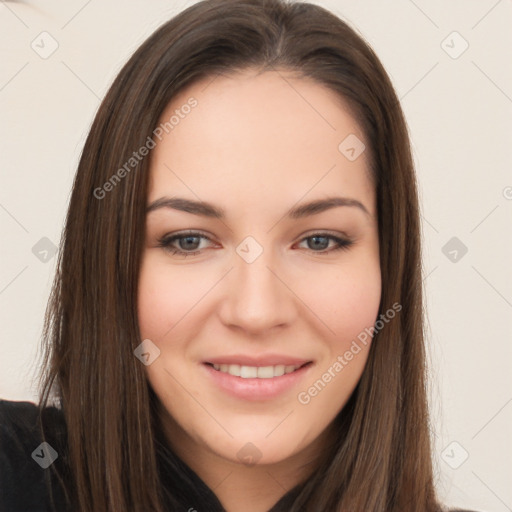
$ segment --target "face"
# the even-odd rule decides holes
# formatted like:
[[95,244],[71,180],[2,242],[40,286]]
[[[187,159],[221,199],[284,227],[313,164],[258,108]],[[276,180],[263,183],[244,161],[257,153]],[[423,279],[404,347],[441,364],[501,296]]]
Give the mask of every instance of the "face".
[[[369,171],[367,153],[338,146],[350,134],[365,142],[364,134],[339,97],[323,86],[285,72],[246,73],[212,78],[194,84],[177,95],[160,118],[163,124],[175,114],[172,130],[169,126],[151,153],[146,239],[139,283],[139,322],[142,339],[148,339],[161,352],[145,369],[150,384],[168,415],[171,429],[190,450],[204,451],[232,462],[276,463],[292,458],[314,446],[349,398],[364,370],[371,341],[354,345],[354,340],[377,320],[381,291],[381,282],[375,194]],[[345,198],[329,207],[300,208],[307,203],[331,198]],[[192,206],[197,201],[209,204],[211,208]]]

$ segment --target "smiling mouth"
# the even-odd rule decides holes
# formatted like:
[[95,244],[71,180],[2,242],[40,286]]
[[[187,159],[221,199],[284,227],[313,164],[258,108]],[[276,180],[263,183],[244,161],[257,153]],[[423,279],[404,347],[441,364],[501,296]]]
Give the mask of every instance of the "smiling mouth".
[[249,366],[234,364],[222,364],[204,363],[212,367],[217,371],[245,379],[270,379],[292,373],[300,369],[313,363],[310,361],[300,365],[285,365],[263,366]]

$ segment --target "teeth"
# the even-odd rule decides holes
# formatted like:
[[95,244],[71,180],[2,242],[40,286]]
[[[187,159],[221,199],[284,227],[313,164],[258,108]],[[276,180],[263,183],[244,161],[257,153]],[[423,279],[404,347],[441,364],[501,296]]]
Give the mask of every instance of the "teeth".
[[235,376],[243,378],[256,378],[265,379],[278,377],[292,372],[301,367],[300,365],[296,366],[292,365],[281,365],[261,367],[242,366],[234,364],[230,365],[226,364],[213,364],[214,369]]

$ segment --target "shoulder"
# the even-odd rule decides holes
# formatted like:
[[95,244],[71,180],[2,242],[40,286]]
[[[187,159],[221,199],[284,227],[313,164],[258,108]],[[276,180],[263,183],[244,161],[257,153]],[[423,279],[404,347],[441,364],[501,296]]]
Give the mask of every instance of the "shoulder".
[[[41,511],[50,510],[50,486],[54,487],[55,470],[57,466],[63,467],[59,457],[65,458],[65,425],[61,411],[54,406],[41,409],[34,403],[26,401],[13,401],[0,399],[0,510],[10,510]],[[40,424],[40,418],[44,429],[44,439]],[[55,487],[55,492],[59,495],[59,488]]]
[[[26,453],[27,449],[32,448],[28,457],[43,440],[42,424],[44,431],[45,438],[51,439],[57,444],[62,444],[66,435],[64,418],[61,410],[53,406],[49,406],[42,409],[33,402],[23,401],[13,401],[0,399],[0,427],[1,453],[4,459],[10,454],[20,455]],[[11,456],[11,463],[16,462]]]

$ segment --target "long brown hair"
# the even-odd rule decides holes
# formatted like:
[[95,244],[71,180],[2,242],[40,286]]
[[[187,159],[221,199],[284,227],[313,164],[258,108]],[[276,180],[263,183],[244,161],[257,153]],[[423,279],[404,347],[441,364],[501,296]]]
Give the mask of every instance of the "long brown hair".
[[381,314],[397,303],[403,305],[399,316],[375,334],[362,379],[340,415],[337,444],[323,464],[299,489],[287,511],[439,511],[442,507],[436,500],[432,466],[427,402],[420,251],[420,225],[416,183],[407,129],[398,98],[381,63],[367,43],[343,21],[320,6],[281,0],[205,0],[192,5],[159,28],[131,57],[113,83],[95,117],[78,166],[60,246],[57,270],[43,329],[44,365],[41,377],[40,406],[44,406],[52,395],[60,401],[67,426],[71,481],[69,489],[75,508],[84,511],[164,511],[154,443],[156,429],[154,396],[147,382],[143,368],[132,352],[141,343],[137,319],[137,287],[145,229],[149,158],[143,158],[101,199],[98,192],[152,135],[162,112],[178,91],[200,79],[251,67],[262,71],[284,69],[326,85],[350,106],[367,138],[377,199],[382,285]]

